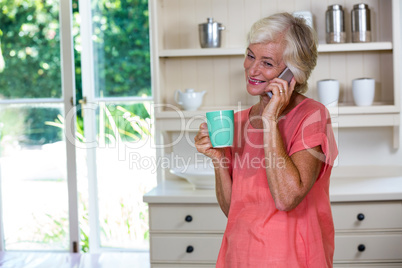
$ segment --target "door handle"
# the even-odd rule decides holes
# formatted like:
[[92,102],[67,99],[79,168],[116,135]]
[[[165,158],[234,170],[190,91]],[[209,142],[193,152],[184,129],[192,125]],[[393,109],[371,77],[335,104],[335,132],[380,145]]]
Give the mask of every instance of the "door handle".
[[78,101],[79,104],[81,109],[81,116],[84,117],[84,111],[83,107],[86,103],[87,105],[87,100],[86,96],[83,96],[83,98],[79,100]]

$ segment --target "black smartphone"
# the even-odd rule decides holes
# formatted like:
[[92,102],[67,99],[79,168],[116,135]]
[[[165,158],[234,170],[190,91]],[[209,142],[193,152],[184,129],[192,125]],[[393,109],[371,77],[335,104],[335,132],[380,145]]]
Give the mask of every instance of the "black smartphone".
[[[284,71],[277,77],[281,79],[282,79],[288,82],[289,85],[293,77],[293,75],[289,68],[287,66]],[[271,99],[272,97],[272,92],[267,92],[268,95]]]

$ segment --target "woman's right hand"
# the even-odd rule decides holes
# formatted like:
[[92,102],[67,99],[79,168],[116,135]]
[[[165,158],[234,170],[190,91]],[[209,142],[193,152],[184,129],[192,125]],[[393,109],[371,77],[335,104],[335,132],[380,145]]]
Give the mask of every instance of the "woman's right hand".
[[213,160],[219,160],[224,157],[224,149],[222,148],[213,148],[212,144],[210,140],[208,129],[206,123],[202,123],[199,128],[199,130],[195,138],[194,137],[195,143],[195,145],[198,151],[199,152],[209,157]]

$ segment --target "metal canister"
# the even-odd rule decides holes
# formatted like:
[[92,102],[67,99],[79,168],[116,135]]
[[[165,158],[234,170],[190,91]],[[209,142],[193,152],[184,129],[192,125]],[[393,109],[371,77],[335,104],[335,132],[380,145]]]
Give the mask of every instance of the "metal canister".
[[217,48],[221,46],[221,31],[225,29],[225,28],[221,23],[215,22],[214,23],[213,18],[207,18],[207,23],[205,23],[199,24],[199,34],[200,44],[202,48]]
[[357,4],[353,6],[353,10],[351,12],[352,34],[352,42],[370,42],[371,40],[371,29],[370,10],[367,4]]
[[344,21],[344,13],[343,9],[341,5],[335,4],[336,5],[332,5],[328,6],[326,13],[326,42],[329,43],[345,43],[346,41],[346,37]]

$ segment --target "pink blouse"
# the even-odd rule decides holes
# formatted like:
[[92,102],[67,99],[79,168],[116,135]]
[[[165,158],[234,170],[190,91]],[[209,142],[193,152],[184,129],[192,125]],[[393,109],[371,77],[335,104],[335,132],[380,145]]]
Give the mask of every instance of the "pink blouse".
[[333,263],[334,241],[334,229],[329,197],[329,180],[333,164],[338,152],[334,137],[329,114],[325,106],[311,99],[306,98],[285,116],[279,120],[278,125],[285,146],[289,156],[296,152],[309,148],[320,146],[324,155],[319,155],[325,162],[317,180],[310,191],[299,205],[291,211],[279,211],[276,207],[268,186],[265,169],[267,165],[280,167],[284,164],[271,155],[265,160],[263,144],[263,130],[253,128],[249,121],[249,109],[236,113],[235,118],[235,128],[234,145],[227,152],[227,156],[231,159],[230,170],[232,177],[232,192],[230,209],[227,224],[217,262],[216,267],[239,268],[289,267],[293,268],[302,267],[319,268],[332,267]]

